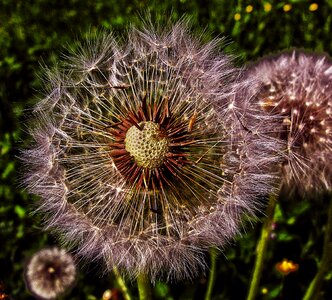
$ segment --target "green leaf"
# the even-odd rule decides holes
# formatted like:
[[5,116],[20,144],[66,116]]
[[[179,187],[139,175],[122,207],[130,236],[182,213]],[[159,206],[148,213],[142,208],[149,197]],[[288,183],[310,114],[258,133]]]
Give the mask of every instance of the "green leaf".
[[7,133],[4,135],[4,139],[0,142],[1,153],[0,151],[1,156],[2,156],[9,152],[9,151],[11,147],[10,139],[10,135],[11,134]]
[[6,179],[9,175],[14,169],[15,165],[13,161],[12,161],[8,163],[5,169],[2,174],[1,178],[4,179]]
[[19,218],[24,218],[26,215],[26,211],[23,207],[19,205],[15,205],[15,206],[14,210],[16,214],[17,214]]
[[289,241],[293,240],[293,237],[287,232],[280,232],[282,233],[278,233],[277,236],[278,241]]
[[158,282],[155,287],[155,295],[160,298],[165,298],[169,293],[169,288],[166,283],[160,282]]

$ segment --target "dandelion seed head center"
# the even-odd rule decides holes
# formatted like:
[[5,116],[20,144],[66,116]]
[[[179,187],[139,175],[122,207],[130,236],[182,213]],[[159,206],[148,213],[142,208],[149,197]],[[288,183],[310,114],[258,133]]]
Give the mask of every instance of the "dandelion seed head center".
[[55,273],[55,271],[56,271],[54,267],[48,267],[47,271],[51,274]]
[[130,127],[126,133],[125,142],[125,147],[126,151],[130,153],[131,156],[133,156],[138,166],[149,168],[155,168],[160,166],[164,162],[168,149],[169,141],[167,137],[163,136],[162,132],[160,129],[160,125],[151,121],[143,122],[137,124],[143,129],[141,130],[134,126]]

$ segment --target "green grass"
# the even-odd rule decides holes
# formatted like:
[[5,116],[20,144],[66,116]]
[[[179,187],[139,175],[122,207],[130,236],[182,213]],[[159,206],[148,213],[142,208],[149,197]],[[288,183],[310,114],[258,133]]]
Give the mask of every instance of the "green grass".
[[[111,29],[119,33],[124,32],[130,23],[140,25],[142,17],[151,14],[152,19],[161,20],[167,15],[176,20],[185,14],[191,17],[193,29],[197,31],[205,30],[207,40],[217,36],[225,36],[228,43],[225,50],[237,56],[239,65],[281,50],[296,47],[332,54],[331,32],[332,0],[318,2],[318,10],[310,11],[310,1],[299,0],[287,1],[228,1],[224,0],[202,1],[168,1],[164,3],[143,1],[80,1],[74,0],[62,1],[48,0],[24,1],[0,0],[0,181],[0,279],[3,283],[5,293],[16,299],[32,299],[24,287],[23,270],[26,259],[33,253],[44,246],[57,243],[54,238],[41,230],[41,216],[32,215],[34,198],[23,191],[19,184],[21,166],[17,159],[20,150],[29,143],[24,124],[31,118],[31,107],[42,93],[42,83],[41,64],[49,65],[61,58],[61,53],[87,32],[102,28]],[[301,199],[298,195],[290,199],[284,194],[277,208],[274,239],[270,242],[259,291],[259,299],[281,299],[281,294],[287,299],[300,299],[314,276],[319,262],[323,243],[323,235],[328,199]],[[224,255],[218,257],[216,269],[216,283],[212,293],[212,299],[244,299],[246,294],[254,259],[256,243],[259,236],[260,224],[246,228],[247,233],[225,249]],[[64,299],[100,299],[105,289],[116,289],[116,278],[101,275],[99,267],[91,264],[81,269],[76,288]],[[202,275],[196,281],[173,284],[157,283],[154,290],[155,299],[203,299],[207,286],[207,277]],[[300,264],[297,272],[282,277],[276,270],[274,265],[286,258]],[[324,299],[332,299],[332,271],[330,271],[323,285]],[[129,288],[134,296],[137,291],[134,283],[129,283]]]

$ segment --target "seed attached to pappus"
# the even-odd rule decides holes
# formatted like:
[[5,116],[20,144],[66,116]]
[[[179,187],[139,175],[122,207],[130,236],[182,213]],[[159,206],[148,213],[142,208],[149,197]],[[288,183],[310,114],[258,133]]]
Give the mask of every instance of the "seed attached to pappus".
[[[50,229],[87,261],[103,261],[105,269],[111,271],[115,267],[133,278],[144,272],[153,280],[163,277],[167,280],[195,277],[200,270],[204,270],[206,253],[211,246],[221,247],[239,233],[244,215],[254,215],[260,206],[258,199],[271,191],[273,178],[269,165],[276,157],[268,148],[275,149],[275,143],[269,144],[264,134],[256,134],[262,126],[257,120],[267,121],[253,111],[248,118],[248,102],[251,98],[248,80],[239,81],[241,70],[234,67],[231,57],[219,52],[217,39],[206,44],[192,36],[185,21],[162,29],[146,28],[140,30],[132,28],[123,44],[111,34],[97,34],[67,55],[67,62],[63,62],[53,73],[49,71],[48,96],[37,104],[34,111],[39,126],[31,126],[31,134],[35,143],[22,157],[27,166],[25,184],[30,192],[41,197],[39,209],[43,214],[46,228]],[[252,115],[258,123],[250,122]]]

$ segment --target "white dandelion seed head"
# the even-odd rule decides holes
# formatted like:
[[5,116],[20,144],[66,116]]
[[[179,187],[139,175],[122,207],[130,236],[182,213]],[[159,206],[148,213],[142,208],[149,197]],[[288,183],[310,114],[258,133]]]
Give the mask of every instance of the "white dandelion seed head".
[[104,260],[109,271],[115,266],[132,277],[145,272],[153,280],[162,275],[167,279],[192,278],[205,267],[205,255],[210,246],[222,247],[240,231],[243,214],[254,214],[259,206],[258,197],[270,193],[273,176],[266,168],[276,157],[265,149],[273,146],[268,139],[256,132],[245,130],[244,126],[257,131],[258,126],[250,126],[249,119],[255,119],[255,111],[247,108],[244,92],[241,98],[235,95],[242,85],[238,82],[240,72],[232,65],[232,58],[217,52],[218,41],[205,44],[191,35],[186,25],[181,21],[169,29],[157,30],[150,28],[141,30],[132,29],[125,42],[120,43],[110,34],[102,34],[81,45],[78,51],[66,57],[66,62],[60,71],[49,78],[61,78],[60,83],[51,81],[48,96],[36,105],[36,116],[40,125],[31,131],[36,144],[22,156],[29,169],[25,181],[30,192],[41,197],[39,209],[45,216],[45,227],[59,234],[67,245],[76,247],[78,254],[88,261]]
[[67,292],[74,284],[76,277],[76,267],[73,259],[71,255],[67,253],[64,249],[60,249],[56,247],[51,248],[45,248],[35,253],[28,262],[25,269],[25,280],[28,290],[38,299],[46,300],[51,299],[55,299]]
[[258,96],[258,103],[261,108],[269,112],[279,119],[279,126],[276,126],[274,134],[285,143],[284,149],[286,158],[283,164],[284,183],[289,187],[296,187],[299,191],[318,190],[324,189],[330,190],[332,186],[332,141],[330,131],[332,124],[332,61],[325,55],[309,53],[297,50],[261,59],[250,67],[247,75],[257,79],[262,86]]

